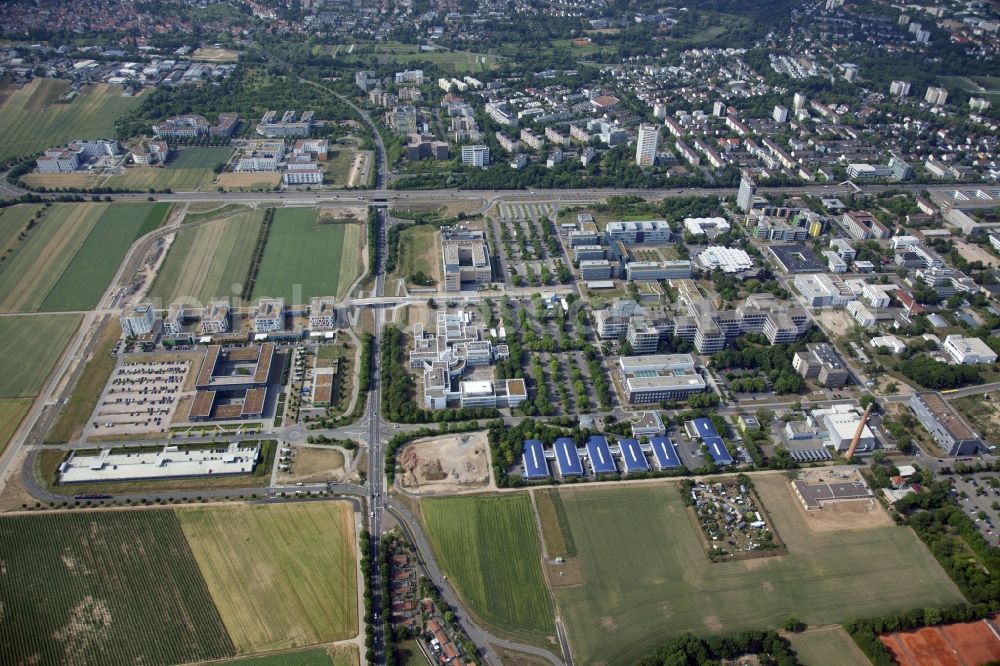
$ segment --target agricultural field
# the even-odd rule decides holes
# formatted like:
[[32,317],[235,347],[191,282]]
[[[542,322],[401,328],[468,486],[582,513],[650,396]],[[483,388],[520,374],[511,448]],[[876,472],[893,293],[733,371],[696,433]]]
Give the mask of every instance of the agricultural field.
[[144,191],[150,188],[161,189],[169,188],[176,191],[196,190],[215,181],[216,175],[213,169],[219,164],[228,162],[233,150],[227,147],[201,148],[180,148],[165,166],[135,166],[126,168],[124,173],[110,177],[105,185],[111,188]]
[[90,309],[95,306],[110,282],[127,250],[136,239],[161,225],[171,206],[166,203],[134,203],[122,204],[89,203],[85,204],[54,204],[23,240],[17,243],[0,267],[0,312],[28,312]]
[[0,375],[0,398],[32,397],[41,389],[45,379],[58,359],[68,341],[79,325],[81,315],[61,315],[15,316],[0,317],[0,358],[4,358],[3,371]]
[[796,655],[803,666],[825,666],[829,664],[838,664],[842,666],[871,666],[871,663],[846,631],[839,625],[816,628],[811,628],[801,633],[787,634],[788,638]]
[[5,610],[0,628],[0,662],[11,664],[28,663],[129,665],[139,663],[151,665],[208,660],[232,656],[236,653],[173,511],[166,510],[89,512],[0,517],[0,559],[3,563],[0,606]]
[[13,436],[24,417],[30,409],[33,399],[31,398],[0,398],[0,451],[1,453]]
[[275,505],[243,505],[222,507],[180,509],[177,513],[180,524],[225,625],[239,654],[306,646],[354,637],[358,633],[356,541],[352,506],[345,502],[312,502]]
[[0,271],[8,258],[8,255],[14,251],[14,247],[20,242],[19,237],[25,230],[26,225],[34,218],[36,214],[44,209],[41,204],[20,204],[0,209]]
[[688,631],[696,634],[779,627],[792,612],[809,625],[837,623],[855,617],[874,616],[923,605],[942,606],[962,602],[961,594],[913,532],[893,525],[838,531],[813,531],[784,477],[755,477],[756,490],[789,551],[785,556],[712,564],[705,554],[696,525],[678,493],[678,484],[671,482],[630,487],[564,488],[559,491],[580,566],[582,583],[554,588],[575,658],[582,663],[627,663],[652,651],[666,638]]
[[226,172],[218,176],[218,185],[228,191],[241,191],[270,190],[276,188],[281,182],[281,174],[277,172]]
[[352,645],[341,645],[324,648],[315,648],[304,650],[252,657],[240,658],[221,662],[221,666],[358,666],[360,660],[357,647]]
[[469,609],[487,624],[503,632],[538,642],[543,641],[554,632],[554,609],[541,571],[539,544],[530,498],[526,493],[487,496],[474,496],[427,499],[421,502],[421,510],[438,562],[454,583]]
[[31,172],[20,177],[26,185],[32,188],[44,188],[52,190],[64,188],[77,189],[89,189],[101,186],[101,176],[96,173],[83,171],[70,173],[47,173]]
[[[234,295],[233,285],[241,285],[246,278],[264,215],[264,210],[248,210],[196,226],[182,229],[177,232],[149,293],[150,298],[160,298],[164,304],[182,300],[204,304],[217,297],[224,298]],[[235,294],[241,293],[238,287]]]
[[317,208],[286,208],[276,210],[274,219],[255,281],[252,298],[269,297],[283,297],[287,305],[308,303],[312,296],[343,296],[347,289],[360,273],[362,264],[359,251],[362,233],[361,224],[335,222],[319,223]]
[[121,86],[101,84],[88,85],[69,103],[57,101],[69,90],[69,80],[36,78],[7,97],[0,108],[0,161],[32,154],[77,138],[100,138],[114,135],[114,125],[118,118],[141,103],[143,95],[129,97],[123,96]]

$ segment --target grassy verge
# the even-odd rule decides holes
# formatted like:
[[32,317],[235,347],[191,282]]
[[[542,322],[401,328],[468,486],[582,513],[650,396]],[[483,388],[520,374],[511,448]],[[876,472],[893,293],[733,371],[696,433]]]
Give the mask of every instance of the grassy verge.
[[57,420],[44,439],[45,443],[64,443],[79,436],[95,408],[102,392],[115,366],[116,360],[111,354],[115,341],[119,339],[120,328],[116,321],[109,319],[99,333],[92,357],[86,364],[70,397],[60,413]]

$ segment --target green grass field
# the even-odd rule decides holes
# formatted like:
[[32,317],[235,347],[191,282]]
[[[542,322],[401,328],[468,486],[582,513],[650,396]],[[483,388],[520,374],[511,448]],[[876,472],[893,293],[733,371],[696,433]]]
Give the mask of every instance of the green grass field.
[[168,510],[28,515],[0,518],[0,559],[4,584],[0,586],[3,620],[0,624],[0,661],[9,664],[47,663],[56,664],[156,665],[216,659],[234,655],[234,649],[174,513]]
[[141,103],[142,95],[127,98],[121,95],[121,87],[102,84],[89,85],[70,103],[55,103],[56,99],[68,89],[69,81],[50,79],[34,79],[21,89],[12,93],[0,108],[0,161],[19,156],[26,156],[52,146],[63,144],[70,140],[113,136],[115,122],[121,115]]
[[150,297],[161,299],[165,304],[180,300],[192,303],[207,304],[213,297],[226,298],[240,293],[240,289],[233,290],[233,285],[241,285],[246,278],[255,244],[264,215],[263,209],[238,213],[191,228],[182,228],[176,235],[149,293]]
[[33,401],[33,398],[0,398],[0,452],[2,452],[16,431],[22,420],[29,410]]
[[0,316],[0,358],[4,359],[3,370],[0,374],[0,398],[33,397],[41,388],[43,383],[68,341],[79,325],[82,316],[76,315]]
[[154,229],[162,223],[171,205],[167,203],[129,203],[125,204],[85,203],[85,204],[54,204],[24,239],[15,244],[13,250],[0,265],[0,312],[22,312],[80,310],[94,307],[110,282],[126,252],[135,239]]
[[417,225],[404,229],[399,235],[399,243],[397,265],[394,277],[408,278],[418,271],[440,282],[440,245],[437,228],[430,225]]
[[335,187],[345,187],[347,183],[354,151],[345,147],[333,149],[329,152],[328,159],[323,165],[325,173],[325,179],[328,185]]
[[711,564],[705,554],[694,522],[683,505],[675,483],[623,487],[563,488],[560,492],[579,560],[583,584],[555,589],[557,602],[568,632],[575,659],[583,663],[631,663],[655,649],[666,638],[688,631],[697,634],[779,627],[791,614],[810,624],[827,624],[925,605],[944,606],[963,601],[959,591],[913,532],[893,525],[848,531],[812,532],[783,477],[758,475],[754,480],[759,494],[789,552],[786,556]]
[[317,224],[317,210],[309,208],[277,208],[251,297],[283,297],[287,305],[308,303],[312,296],[342,296],[361,270],[359,250],[361,228],[359,224],[334,223]]
[[350,645],[342,645],[328,648],[318,648],[267,655],[234,659],[221,662],[222,666],[359,666],[359,657],[357,647]]
[[177,515],[224,623],[238,651],[248,653],[300,647],[350,638],[358,632],[357,568],[355,550],[354,512],[347,502],[314,502],[309,503],[180,509]]
[[121,261],[134,241],[159,227],[163,223],[172,205],[168,203],[130,203],[110,205],[80,248],[42,304],[40,309],[44,311],[87,309],[95,306],[117,271]]
[[538,641],[554,633],[554,610],[541,570],[539,542],[530,497],[525,493],[485,496],[426,499],[421,504],[421,510],[438,562],[454,583],[471,611],[489,625],[504,632]]
[[872,664],[840,625],[811,629],[801,633],[787,635],[802,666],[826,666],[830,664],[836,664],[840,666],[870,666]]
[[144,190],[151,188],[161,189],[168,188],[178,191],[194,190],[211,183],[217,177],[212,168],[218,164],[227,162],[233,151],[229,148],[181,148],[166,166],[128,167],[123,174],[112,176],[108,181],[107,186],[121,189]]

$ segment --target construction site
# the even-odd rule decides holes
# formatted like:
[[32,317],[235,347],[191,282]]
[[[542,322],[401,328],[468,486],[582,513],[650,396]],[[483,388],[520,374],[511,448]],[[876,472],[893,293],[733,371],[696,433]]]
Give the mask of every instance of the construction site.
[[400,487],[417,494],[435,494],[481,488],[490,483],[487,439],[484,431],[464,434],[452,435],[416,441],[404,447],[398,458],[402,472],[399,476]]

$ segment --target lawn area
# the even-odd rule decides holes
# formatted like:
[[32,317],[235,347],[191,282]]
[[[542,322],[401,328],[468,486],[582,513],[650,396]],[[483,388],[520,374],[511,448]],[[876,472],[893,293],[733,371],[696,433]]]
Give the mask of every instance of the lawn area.
[[123,174],[112,176],[106,186],[120,189],[145,190],[150,188],[161,189],[168,188],[179,191],[195,190],[214,181],[216,175],[213,170],[216,165],[227,162],[233,151],[227,147],[202,148],[198,147],[180,148],[166,166],[142,166],[128,167]]
[[110,318],[103,327],[92,350],[93,355],[84,367],[71,396],[63,407],[55,423],[45,437],[45,443],[63,443],[79,436],[95,408],[102,392],[115,366],[116,359],[109,354],[121,334],[120,326],[116,318]]
[[830,664],[837,664],[841,666],[871,666],[871,663],[842,627],[837,625],[806,630],[801,633],[787,635],[794,651],[800,662],[804,666],[826,666]]
[[234,655],[234,647],[214,605],[173,510],[148,510],[144,511],[90,512],[0,517],[0,559],[3,563],[4,584],[0,586],[0,605],[5,610],[0,627],[0,661],[9,664],[45,663],[52,664],[161,665],[223,658]]
[[114,135],[114,124],[121,115],[141,103],[142,95],[130,97],[121,96],[122,88],[116,85],[98,84],[85,86],[77,97],[70,103],[59,103],[55,101],[68,90],[69,82],[64,80],[37,78],[9,96],[0,108],[0,161],[19,156],[26,156],[73,139],[101,138]]
[[779,627],[792,613],[808,624],[830,624],[924,605],[945,606],[963,601],[960,592],[911,530],[889,525],[848,531],[812,531],[783,476],[755,476],[758,494],[790,552],[784,556],[711,564],[705,554],[696,525],[681,501],[676,483],[587,488],[564,487],[560,492],[584,583],[555,589],[556,599],[567,628],[574,657],[582,663],[630,663],[653,651],[666,638],[688,631],[699,634]]
[[41,388],[46,378],[72,335],[79,325],[82,317],[77,315],[0,316],[0,358],[4,358],[3,371],[0,375],[0,398],[33,397]]
[[489,496],[475,496],[427,499],[421,502],[421,510],[437,560],[453,582],[470,610],[487,624],[505,633],[543,643],[554,631],[554,611],[541,569],[539,544],[530,497],[525,493]]
[[241,212],[191,228],[183,228],[176,234],[149,293],[150,298],[159,298],[165,304],[180,300],[194,304],[206,304],[213,298],[226,298],[241,293],[238,287],[234,292],[233,285],[241,285],[246,278],[264,214],[262,209]]
[[346,147],[329,150],[327,161],[323,165],[325,173],[324,178],[326,184],[335,187],[343,187],[347,186],[354,150]]
[[162,224],[171,206],[169,203],[128,203],[124,204],[86,203],[82,204],[57,204],[50,207],[40,221],[14,249],[0,267],[0,311],[17,312],[80,310],[94,307],[109,284],[126,252],[136,239]]
[[415,45],[391,43],[379,43],[376,48],[376,63],[381,64],[394,63],[404,65],[415,63],[431,63],[445,68],[450,66],[456,75],[487,71],[496,67],[500,61],[500,56],[462,51],[449,51],[445,50],[429,51],[420,51],[419,46]]
[[359,249],[361,238],[361,225],[354,223],[317,223],[317,209],[309,208],[283,208],[276,211],[254,286],[252,298],[269,297],[283,297],[287,305],[306,304],[312,296],[342,296],[361,271],[362,265]]
[[440,284],[441,280],[441,265],[439,232],[437,228],[431,225],[416,225],[407,228],[400,232],[397,263],[394,275],[390,276],[390,286],[395,278],[402,278],[406,279],[418,272],[422,272]]
[[318,502],[270,505],[250,505],[181,509],[177,513],[181,526],[227,629],[239,654],[300,647],[350,638],[358,632],[356,540],[353,510],[348,502]]

